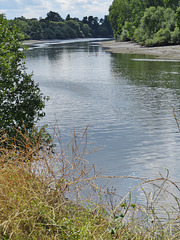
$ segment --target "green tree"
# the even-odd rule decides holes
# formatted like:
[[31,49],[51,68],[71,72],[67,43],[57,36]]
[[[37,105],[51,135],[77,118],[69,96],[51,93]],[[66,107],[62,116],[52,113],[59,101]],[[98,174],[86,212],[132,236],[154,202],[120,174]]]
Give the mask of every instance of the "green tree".
[[30,20],[29,21],[29,33],[30,39],[34,39],[38,40],[39,39],[43,39],[43,32],[40,22],[37,20],[32,20],[34,19]]
[[99,36],[104,37],[112,37],[113,35],[112,27],[111,26],[107,15],[105,15],[103,20],[103,18],[100,19],[99,30]]
[[23,60],[25,56],[23,49],[22,43],[19,41],[23,38],[16,27],[9,24],[4,15],[0,15],[0,129],[5,131],[10,137],[14,137],[16,134],[16,128],[22,132],[27,132],[31,134],[35,123],[45,114],[43,111],[45,104],[46,97],[43,96],[38,85],[34,83],[32,79],[32,75],[26,73],[25,68],[25,64]]
[[70,14],[69,14],[66,16],[66,20],[71,20]]
[[178,0],[163,0],[164,4],[164,7],[169,8],[173,8],[171,9],[176,10],[177,7],[180,6],[180,1]]
[[130,4],[128,0],[114,0],[112,4],[109,9],[109,19],[112,26],[115,38],[118,39],[120,36],[122,32],[122,29],[126,21],[130,21],[131,15],[132,15],[130,7]]
[[134,36],[136,41],[142,44],[149,45],[162,45],[166,44],[171,43],[171,32],[173,32],[175,28],[175,12],[170,8],[165,9],[164,7],[150,7],[145,10],[144,15],[141,19],[140,25],[139,26],[135,31]]
[[45,19],[49,21],[59,22],[64,20],[62,18],[59,14],[59,13],[51,11],[47,13],[47,17]]
[[15,24],[18,29],[20,28],[21,30],[24,34],[24,38],[26,39],[30,39],[32,37],[28,34],[32,31],[30,31],[30,27],[28,22],[27,19],[22,16],[23,17],[15,18],[14,20],[10,20],[8,21],[12,24]]
[[176,24],[179,29],[180,29],[180,7],[178,7],[176,11],[175,20],[176,18]]
[[80,24],[77,22],[73,20],[67,20],[66,23],[70,30],[69,29],[69,33],[71,37],[71,38],[75,38],[82,37],[80,38],[84,37],[84,36],[80,28]]
[[[125,40],[130,40],[128,39],[134,40],[134,35],[133,33],[136,28],[138,28],[138,31],[135,32],[137,37],[137,32],[141,42],[147,40],[147,35],[152,33],[151,31],[155,30],[154,34],[160,30],[160,28],[156,32],[155,28],[159,28],[159,23],[161,24],[161,17],[162,19],[161,12],[158,17],[156,9],[163,9],[169,9],[165,14],[165,16],[163,12],[163,17],[166,17],[164,25],[167,25],[162,27],[163,29],[167,28],[172,32],[175,24],[172,22],[173,12],[177,12],[178,16],[178,7],[180,7],[180,0],[113,0],[112,4],[109,9],[109,19],[112,26],[114,35],[116,39]],[[140,24],[142,27],[142,20],[145,14],[150,15],[146,17],[148,24],[146,24],[146,28],[147,32],[142,28],[140,28]],[[162,31],[157,35],[161,36],[163,32],[168,36],[167,31]],[[169,26],[166,20],[169,18],[170,26]],[[151,12],[146,9],[150,9],[151,7]],[[159,17],[160,21],[157,21]],[[175,23],[175,18],[173,20]],[[177,29],[176,32],[177,34]],[[149,21],[148,18],[149,17]]]
[[84,37],[91,37],[91,30],[89,26],[87,25],[89,24],[85,24],[81,23],[80,26],[84,35]]

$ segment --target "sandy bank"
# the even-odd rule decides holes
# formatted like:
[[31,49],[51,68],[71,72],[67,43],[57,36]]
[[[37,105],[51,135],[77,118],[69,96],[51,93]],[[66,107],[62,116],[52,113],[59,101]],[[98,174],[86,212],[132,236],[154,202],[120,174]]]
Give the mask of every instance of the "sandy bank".
[[[151,55],[155,56],[159,58],[170,59],[175,59],[180,60],[180,45],[167,46],[155,47],[145,47],[133,42],[128,42],[110,41],[105,41],[101,42],[101,44],[105,49],[106,51],[114,53],[139,54]],[[23,44],[28,45],[32,45],[42,43],[46,43],[55,42],[55,40],[26,40],[28,41],[23,41]]]
[[114,53],[140,54],[151,55],[161,58],[172,59],[176,59],[180,60],[180,45],[167,46],[155,47],[145,47],[137,44],[133,42],[127,42],[109,41],[104,41],[106,42],[101,42],[102,46],[104,47],[106,51]]

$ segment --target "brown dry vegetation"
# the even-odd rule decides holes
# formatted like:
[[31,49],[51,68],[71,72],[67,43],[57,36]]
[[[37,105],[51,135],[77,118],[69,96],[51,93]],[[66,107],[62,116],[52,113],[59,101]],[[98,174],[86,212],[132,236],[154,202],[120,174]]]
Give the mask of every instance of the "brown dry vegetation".
[[[21,148],[7,138],[5,134],[0,139],[1,164],[0,173],[0,239],[67,239],[126,239],[180,239],[180,207],[179,196],[180,190],[178,184],[170,181],[168,170],[165,177],[160,175],[159,178],[150,180],[138,178],[139,182],[126,196],[122,197],[118,196],[112,191],[103,189],[95,184],[97,178],[103,178],[109,180],[113,177],[104,176],[85,160],[85,156],[89,152],[86,138],[87,128],[78,134],[74,133],[72,140],[64,149],[62,146],[60,135],[58,134],[60,149],[59,153],[54,153],[46,146],[42,146],[40,151],[39,142],[33,143],[26,135],[21,135]],[[131,195],[135,189],[139,189],[144,195],[145,201],[143,205],[132,201]],[[124,178],[131,178],[126,176],[114,176],[118,179]],[[113,201],[113,197],[117,198],[116,205]]]

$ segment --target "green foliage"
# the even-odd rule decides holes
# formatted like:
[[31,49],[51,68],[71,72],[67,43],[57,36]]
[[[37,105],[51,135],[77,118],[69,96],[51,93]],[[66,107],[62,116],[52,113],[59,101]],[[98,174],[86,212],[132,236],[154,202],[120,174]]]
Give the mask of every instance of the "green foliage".
[[13,20],[9,20],[9,24],[13,25],[13,24],[18,28],[16,29],[20,29],[21,27],[21,31],[24,33],[24,37],[25,39],[29,39],[29,37],[30,27],[28,21],[23,17],[18,17],[20,18],[16,18]]
[[99,19],[96,17],[91,16],[87,17],[83,17],[82,23],[85,24],[89,25],[91,37],[112,37],[113,35],[112,29],[109,21],[108,16],[104,16],[104,20],[103,18]]
[[51,11],[47,13],[47,17],[44,19],[48,21],[59,22],[64,20],[62,18],[59,14],[59,13]]
[[180,29],[180,7],[178,7],[176,11],[176,13],[175,18],[177,27]]
[[180,30],[177,26],[173,32],[171,32],[171,39],[172,43],[176,44],[180,43]]
[[120,36],[120,40],[124,41],[131,40],[133,39],[134,33],[136,28],[135,27],[132,22],[125,22],[125,25],[123,27],[122,32]]
[[170,0],[157,0],[159,1],[151,0],[114,0],[112,4],[109,9],[109,17],[114,33],[115,38],[122,40],[134,40],[139,43],[149,46],[171,44],[176,43],[174,44],[180,43],[179,40],[176,27],[180,28],[180,1],[178,0],[174,1]]
[[174,20],[175,14],[173,10],[169,8],[166,9],[162,7],[151,7],[146,9],[144,15],[141,19],[140,25],[139,26],[136,30],[134,36],[136,41],[146,45],[148,46],[152,44],[153,45],[164,45],[170,43],[171,43],[171,31],[173,31],[175,27]]
[[24,54],[24,50],[25,50],[20,42],[23,36],[19,32],[15,26],[10,25],[3,15],[0,15],[0,129],[5,131],[8,135],[12,137],[16,135],[17,129],[23,132],[31,132],[35,123],[46,114],[42,111],[45,105],[46,96],[45,98],[40,91],[39,87],[32,79],[32,75],[25,72],[25,63],[23,62]]
[[180,6],[180,1],[178,0],[163,0],[164,4],[165,7],[168,8],[173,8],[171,9],[176,10],[177,6]]
[[119,38],[122,32],[122,29],[126,21],[130,21],[131,15],[131,11],[130,6],[128,0],[121,1],[119,0],[114,0],[112,5],[110,6],[109,11],[109,19],[111,23],[116,40],[118,38]]
[[84,36],[83,32],[82,32],[80,24],[72,20],[67,20],[67,25],[70,30],[69,29],[70,37],[71,38],[79,38],[77,37],[83,38]]
[[113,32],[110,24],[108,16],[104,16],[104,20],[102,17],[100,20],[99,29],[99,33],[98,33],[100,37],[111,37],[113,36]]
[[167,29],[162,29],[162,28],[155,34],[154,39],[154,45],[168,45],[166,44],[170,43],[171,38],[171,34],[170,30],[166,28]]
[[13,20],[9,20],[10,25],[16,25],[21,31],[24,35],[25,39],[33,39],[37,40],[46,39],[67,39],[95,37],[112,37],[113,34],[111,26],[107,16],[100,20],[96,17],[90,16],[88,17],[84,17],[82,21],[77,18],[71,18],[69,13],[64,21],[58,13],[50,11],[45,19],[39,19],[41,20],[33,19],[27,19],[23,17],[16,18]]

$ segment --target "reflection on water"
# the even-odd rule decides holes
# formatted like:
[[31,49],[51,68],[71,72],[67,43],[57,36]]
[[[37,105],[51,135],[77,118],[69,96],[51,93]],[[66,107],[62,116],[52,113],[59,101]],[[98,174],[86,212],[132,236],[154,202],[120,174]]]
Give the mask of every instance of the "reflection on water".
[[147,61],[162,62],[180,62],[180,60],[174,59],[161,59],[153,58],[155,59],[145,58],[141,59],[140,57],[139,59],[137,58],[138,59],[132,58],[132,60],[137,61],[143,61],[141,62]]
[[[180,157],[180,137],[172,111],[174,106],[177,114],[180,118],[180,104],[179,100],[180,88],[180,62],[172,61],[149,61],[153,57],[138,55],[116,54],[105,53],[97,42],[77,42],[69,44],[42,45],[37,48],[31,48],[28,53],[27,60],[28,71],[33,71],[35,81],[39,83],[44,94],[50,96],[50,100],[47,104],[46,109],[46,116],[42,122],[54,126],[56,119],[59,124],[63,140],[66,142],[70,140],[74,129],[77,131],[89,124],[88,137],[88,141],[92,146],[96,147],[104,146],[104,149],[89,156],[88,159],[91,163],[95,163],[98,168],[103,168],[107,175],[126,175],[152,178],[157,176],[158,172],[164,173],[164,167],[168,168],[175,180],[180,181],[179,171],[180,167],[179,155]],[[133,180],[119,180],[115,179],[111,183],[118,191],[125,192],[134,184]]]

